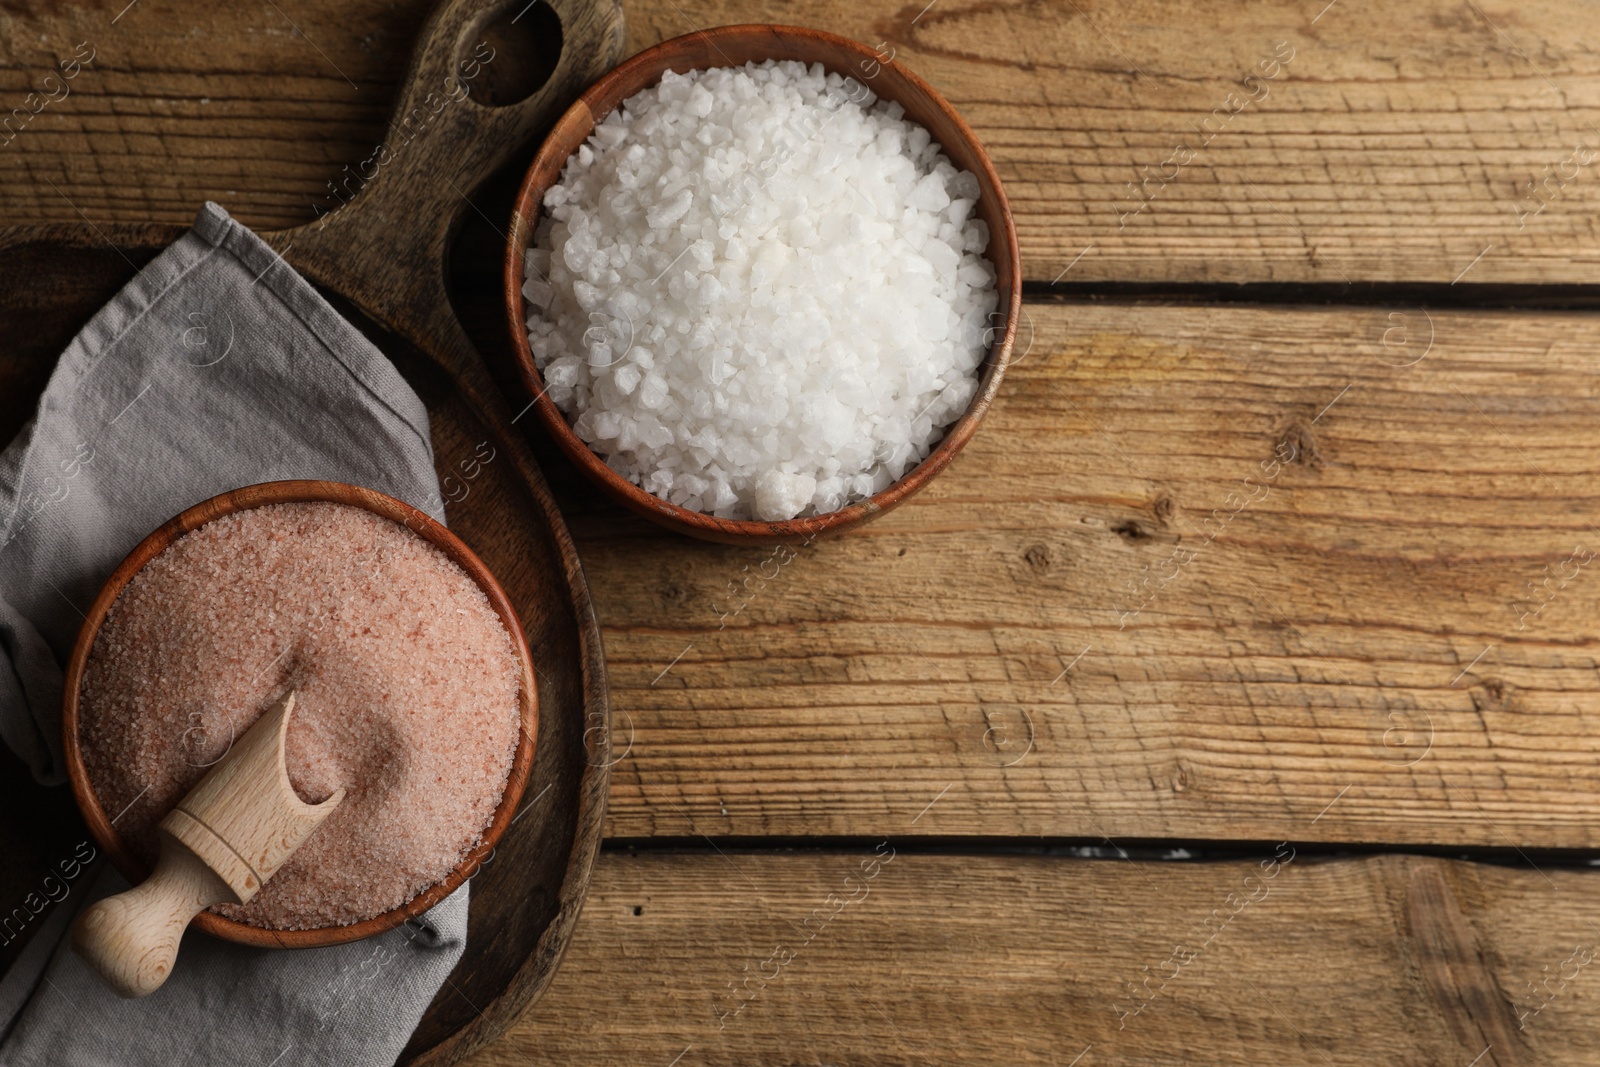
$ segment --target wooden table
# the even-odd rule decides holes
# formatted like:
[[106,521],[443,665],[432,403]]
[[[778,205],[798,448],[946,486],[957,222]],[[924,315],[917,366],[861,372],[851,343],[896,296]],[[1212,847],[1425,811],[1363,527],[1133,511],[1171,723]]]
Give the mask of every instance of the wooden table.
[[[1599,528],[1600,379],[1594,374],[1600,268],[1600,16],[1578,0],[1513,5],[1486,0],[1197,2],[1056,0],[861,0],[792,5],[741,0],[641,0],[628,6],[630,50],[710,24],[775,20],[825,27],[893,52],[951,98],[990,148],[1016,208],[1028,297],[1016,362],[980,435],[929,491],[889,517],[775,566],[768,550],[718,547],[673,538],[600,500],[541,442],[541,454],[579,541],[605,629],[619,747],[604,851],[575,942],[550,993],[473,1064],[1372,1064],[1600,1063],[1595,854],[1600,845]],[[188,221],[208,197],[258,229],[305,222],[332,178],[377,142],[424,0],[278,0],[257,8],[182,0],[115,0],[6,13],[0,98],[16,102],[82,40],[94,64],[0,153],[0,203],[8,221]],[[490,285],[492,243],[457,264],[468,289]]]

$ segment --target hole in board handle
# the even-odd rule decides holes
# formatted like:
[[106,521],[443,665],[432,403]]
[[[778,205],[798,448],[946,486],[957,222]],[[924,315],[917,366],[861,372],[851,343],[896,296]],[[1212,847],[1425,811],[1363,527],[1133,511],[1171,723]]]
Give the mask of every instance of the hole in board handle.
[[455,70],[473,100],[488,107],[505,107],[526,99],[543,87],[556,69],[564,44],[561,22],[555,10],[543,0],[512,0],[476,33],[457,58]]

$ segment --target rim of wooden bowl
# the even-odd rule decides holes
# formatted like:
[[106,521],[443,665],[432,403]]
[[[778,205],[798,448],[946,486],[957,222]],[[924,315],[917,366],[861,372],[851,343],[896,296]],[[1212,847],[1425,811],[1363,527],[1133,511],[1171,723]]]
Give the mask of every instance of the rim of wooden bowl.
[[[633,56],[595,83],[560,119],[540,147],[522,183],[513,208],[504,272],[508,322],[521,375],[540,419],[563,453],[605,492],[631,510],[679,532],[709,540],[739,544],[793,542],[853,528],[897,506],[931,481],[968,442],[997,392],[1015,337],[1021,302],[1020,260],[1014,220],[1002,183],[985,149],[968,125],[938,92],[911,70],[853,40],[818,29],[748,23],[702,30],[657,44]],[[977,175],[981,191],[974,214],[989,224],[990,242],[984,254],[995,268],[1005,326],[985,357],[978,389],[966,412],[949,429],[927,458],[882,492],[828,513],[774,522],[724,519],[669,503],[620,476],[575,433],[547,394],[528,343],[523,295],[524,255],[538,219],[544,192],[557,181],[568,159],[591,134],[596,124],[629,96],[658,82],[668,69],[677,73],[767,59],[820,62],[830,71],[856,78],[882,98],[901,103],[908,119],[929,129],[956,165]],[[940,126],[956,131],[957,144],[939,136]]]
[[445,878],[398,907],[362,922],[304,930],[275,930],[239,922],[208,911],[201,912],[192,925],[218,938],[262,948],[313,948],[354,941],[390,930],[434,907],[476,872],[512,821],[531,772],[537,739],[537,698],[534,668],[525,635],[510,601],[488,568],[457,536],[423,512],[393,497],[362,487],[331,481],[298,480],[261,483],[226,492],[190,507],[151,533],[127,555],[103,586],[85,617],[65,672],[62,716],[64,751],[73,795],[94,839],[124,876],[136,884],[149,876],[150,868],[136,858],[112,825],[92,787],[83,762],[79,730],[79,695],[84,671],[96,637],[112,605],[134,575],[181,536],[223,516],[271,504],[323,502],[355,506],[405,526],[444,552],[481,588],[510,635],[522,672],[519,742],[505,789],[482,840]]

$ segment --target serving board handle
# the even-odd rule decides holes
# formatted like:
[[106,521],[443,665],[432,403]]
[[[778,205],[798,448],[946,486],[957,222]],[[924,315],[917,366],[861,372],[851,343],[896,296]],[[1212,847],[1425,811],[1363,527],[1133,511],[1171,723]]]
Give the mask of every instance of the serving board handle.
[[[511,34],[490,31],[503,18],[543,26],[548,17],[527,0],[487,4],[482,0],[444,0],[423,27],[382,144],[333,182],[329,211],[303,226],[261,235],[307,278],[347,298],[365,315],[416,346],[450,372],[470,395],[491,407],[503,407],[476,352],[450,307],[446,280],[449,247],[465,211],[482,212],[472,199],[475,190],[620,57],[625,26],[619,0],[543,0],[560,21],[560,51],[547,81],[526,98],[497,107],[488,102],[490,83],[508,84],[509,65],[530,61],[505,42]],[[487,219],[503,233],[508,219]]]

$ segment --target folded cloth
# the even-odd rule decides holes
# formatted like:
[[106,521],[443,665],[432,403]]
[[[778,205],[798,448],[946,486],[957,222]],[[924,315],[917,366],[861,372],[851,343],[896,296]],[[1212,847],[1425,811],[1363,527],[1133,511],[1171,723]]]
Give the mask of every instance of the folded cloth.
[[[194,503],[242,485],[291,478],[338,480],[378,489],[443,519],[424,406],[390,362],[262,241],[214,204],[206,204],[193,229],[144,268],[73,340],[60,359],[32,421],[0,459],[0,736],[45,784],[64,781],[59,714],[63,669],[86,608],[117,563],[151,530]],[[421,919],[376,938],[321,950],[258,950],[188,933],[172,977],[149,998],[126,1002],[105,988],[64,945],[64,904],[0,981],[0,1065],[288,1064],[391,1065],[464,949],[469,890],[466,885]],[[77,905],[126,887],[116,873],[105,869]],[[62,842],[63,860],[73,857],[76,842]]]

